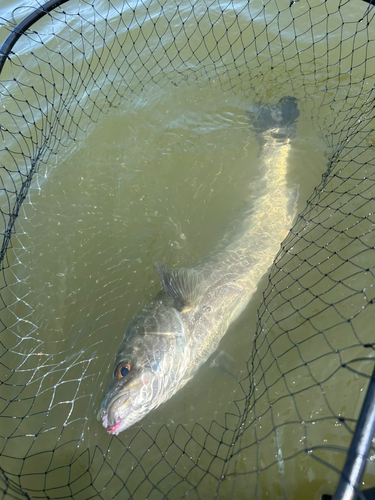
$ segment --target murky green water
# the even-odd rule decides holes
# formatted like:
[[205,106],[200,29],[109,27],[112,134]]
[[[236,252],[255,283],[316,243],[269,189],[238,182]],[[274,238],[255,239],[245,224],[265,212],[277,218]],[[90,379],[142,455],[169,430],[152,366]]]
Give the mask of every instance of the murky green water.
[[[132,97],[104,115],[84,133],[77,132],[77,142],[69,141],[34,178],[29,195],[23,206],[8,255],[11,266],[5,273],[8,286],[2,294],[8,308],[1,314],[8,331],[4,333],[7,366],[15,366],[16,375],[1,367],[3,377],[11,382],[4,397],[14,401],[2,410],[5,417],[1,435],[12,436],[3,446],[3,468],[12,475],[22,473],[21,485],[30,489],[69,494],[65,486],[69,481],[74,496],[91,481],[106,499],[125,494],[118,477],[128,479],[125,497],[148,498],[149,480],[163,491],[170,491],[168,498],[179,498],[190,488],[170,476],[172,464],[179,459],[176,471],[194,485],[200,481],[199,461],[218,477],[227,449],[228,432],[220,426],[235,427],[225,412],[236,413],[233,401],[244,397],[240,385],[232,378],[204,366],[189,384],[165,404],[116,439],[108,436],[95,417],[112,369],[114,355],[129,321],[161,288],[153,262],[162,261],[173,267],[188,266],[214,247],[234,218],[247,207],[250,183],[260,176],[257,166],[258,145],[245,113],[259,99],[277,102],[279,92],[297,95],[301,112],[288,166],[288,184],[299,192],[299,212],[327,169],[329,149],[315,131],[332,125],[332,110],[317,105],[335,95],[337,110],[341,110],[347,86],[327,88],[328,77],[319,66],[320,45],[316,46],[314,63],[309,60],[311,53],[300,50],[297,65],[294,47],[285,45],[283,51],[291,80],[276,71],[256,72],[254,77],[232,74],[208,81],[201,75],[196,83],[180,81],[176,84],[148,85],[146,91]],[[285,475],[279,466],[267,469],[275,454],[275,436],[270,434],[268,446],[264,436],[280,422],[299,422],[280,430],[279,449],[290,458],[303,440],[304,430],[287,397],[278,407],[278,422],[264,416],[264,435],[257,425],[263,448],[255,460],[267,471],[259,477],[258,492],[259,497],[282,496],[281,483],[291,497],[318,498],[322,492],[332,492],[338,476],[325,466],[300,455],[285,462]],[[264,276],[247,310],[224,337],[221,347],[235,359],[243,378],[247,375],[246,362],[251,355],[258,309],[268,278]],[[353,375],[344,388],[334,376],[325,388],[331,405],[339,415],[353,399],[358,412],[365,380]],[[228,471],[247,474],[255,469],[254,449],[244,441],[240,461]],[[348,446],[349,438],[335,433],[335,423],[317,432],[316,441]],[[305,403],[309,414],[333,416],[327,411],[320,387]],[[301,47],[309,42],[308,21],[303,5],[295,4],[302,18],[298,28]],[[199,497],[212,497],[218,480],[208,474],[198,486]],[[251,474],[238,479],[234,498],[244,498],[255,483]],[[272,21],[254,2],[252,10],[260,9],[258,19],[252,26],[262,44],[264,19]],[[276,41],[267,52],[259,51],[265,69],[272,53],[277,61],[278,45]],[[341,56],[343,74],[347,62],[341,45],[329,55],[332,61]],[[106,454],[106,462],[117,471],[94,460],[99,449]],[[294,383],[305,387],[308,376],[297,371]],[[145,32],[155,44],[160,36],[145,23]],[[344,11],[350,24],[356,20],[358,8]],[[209,33],[210,19],[202,16],[201,31]],[[230,479],[221,488],[222,499],[232,490]],[[285,40],[293,38],[296,29],[285,25]],[[297,362],[294,356],[285,359],[284,370]],[[258,404],[258,416],[270,402],[268,398]],[[330,34],[332,46],[340,37],[339,29]],[[92,459],[90,481],[84,471]],[[314,434],[310,431],[307,447],[314,445]],[[245,9],[239,24],[249,23]],[[368,316],[356,328],[368,328]],[[353,344],[352,334],[345,333],[348,345]],[[79,455],[88,447],[91,459]],[[267,370],[268,384],[272,385],[272,370]],[[340,456],[334,465],[340,469],[344,455]],[[339,290],[329,300],[341,300]],[[352,82],[361,81],[353,69]],[[334,79],[337,66],[328,67]],[[196,56],[205,52],[197,43]],[[275,326],[269,338],[278,338]],[[228,7],[227,23],[234,17]],[[70,477],[61,472],[67,464]],[[341,20],[335,17],[330,29]],[[21,462],[11,457],[27,457]],[[156,490],[150,498],[160,498]]]

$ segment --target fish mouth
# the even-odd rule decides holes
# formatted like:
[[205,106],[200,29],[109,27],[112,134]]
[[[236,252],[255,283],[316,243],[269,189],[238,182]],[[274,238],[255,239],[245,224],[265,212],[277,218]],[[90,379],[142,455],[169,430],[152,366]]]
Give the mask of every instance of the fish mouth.
[[[120,420],[114,425],[107,428],[107,431],[109,434],[117,436],[120,432],[122,429],[123,420],[122,419],[118,419]],[[103,420],[103,426],[106,427],[106,425],[104,425],[104,418]]]
[[114,435],[118,435],[124,427],[122,422],[126,419],[120,417],[118,414],[118,410],[126,405],[131,396],[133,390],[142,384],[140,382],[136,377],[140,370],[139,368],[127,382],[126,389],[120,392],[120,394],[113,396],[107,403],[107,397],[104,398],[100,409],[97,414],[97,420],[102,422],[103,427],[107,429],[107,432]]
[[104,408],[99,411],[98,418],[101,418],[103,427],[107,429],[107,432],[113,435],[118,435],[123,425],[123,419],[117,413],[119,409],[126,405],[130,398],[130,394],[126,393],[128,394],[118,396],[112,399],[105,410]]

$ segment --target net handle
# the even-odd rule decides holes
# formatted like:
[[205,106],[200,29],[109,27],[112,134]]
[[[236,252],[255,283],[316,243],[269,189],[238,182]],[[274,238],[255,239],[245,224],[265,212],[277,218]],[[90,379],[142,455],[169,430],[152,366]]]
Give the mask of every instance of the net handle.
[[1,72],[10,52],[20,37],[24,34],[27,29],[44,16],[57,7],[65,3],[70,0],[49,0],[44,4],[39,7],[25,18],[18,24],[13,29],[7,37],[0,48],[0,74]]
[[347,456],[344,468],[339,481],[333,500],[354,500],[358,494],[359,486],[366,464],[367,459],[375,431],[375,365],[374,367],[365,398],[350,447]]

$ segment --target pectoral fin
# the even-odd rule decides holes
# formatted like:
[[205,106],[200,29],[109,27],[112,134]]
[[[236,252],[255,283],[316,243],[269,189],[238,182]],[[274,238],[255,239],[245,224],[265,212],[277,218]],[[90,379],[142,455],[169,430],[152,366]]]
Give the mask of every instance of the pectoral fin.
[[198,303],[202,293],[203,284],[197,271],[185,268],[171,269],[164,263],[156,262],[155,266],[161,279],[164,290],[173,300],[175,308],[182,312],[186,312],[192,308]]
[[208,358],[207,362],[210,367],[218,369],[231,376],[238,381],[239,377],[238,372],[236,368],[236,364],[232,357],[223,351],[217,350]]

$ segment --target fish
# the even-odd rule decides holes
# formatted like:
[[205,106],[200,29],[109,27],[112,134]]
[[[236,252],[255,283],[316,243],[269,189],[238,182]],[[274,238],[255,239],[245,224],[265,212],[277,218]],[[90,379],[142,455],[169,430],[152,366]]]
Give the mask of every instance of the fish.
[[128,325],[115,357],[114,368],[100,407],[97,417],[109,434],[116,435],[132,426],[169,399],[192,379],[202,365],[207,362],[215,365],[226,359],[226,354],[218,350],[220,341],[230,326],[243,312],[257,288],[258,283],[270,266],[290,228],[296,212],[295,199],[287,185],[286,175],[292,140],[296,134],[299,112],[296,99],[289,96],[272,105],[256,105],[246,114],[259,142],[258,161],[264,188],[258,199],[251,202],[251,209],[243,212],[236,234],[215,250],[189,268],[170,268],[164,263],[158,261],[155,265],[163,287],[152,301],[143,308]]

